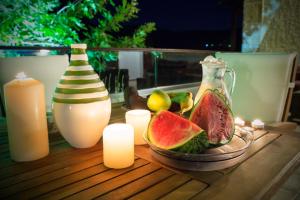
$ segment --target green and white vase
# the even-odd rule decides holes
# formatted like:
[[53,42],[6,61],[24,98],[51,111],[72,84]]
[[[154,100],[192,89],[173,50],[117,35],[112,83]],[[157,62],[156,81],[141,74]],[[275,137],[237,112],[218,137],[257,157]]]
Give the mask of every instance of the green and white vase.
[[71,56],[70,63],[60,81],[55,91],[53,98],[53,114],[56,125],[64,138],[73,146],[77,148],[87,148],[93,146],[98,142],[102,135],[102,131],[109,121],[111,112],[111,101],[108,92],[105,87],[104,83],[100,80],[99,76],[95,73],[91,65],[89,66],[88,57],[85,51],[87,46],[84,44],[73,44],[71,47]]

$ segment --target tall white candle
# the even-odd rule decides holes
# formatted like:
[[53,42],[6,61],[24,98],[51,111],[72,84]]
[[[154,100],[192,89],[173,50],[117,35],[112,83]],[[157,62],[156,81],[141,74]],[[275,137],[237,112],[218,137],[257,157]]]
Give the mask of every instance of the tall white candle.
[[150,111],[141,109],[135,109],[137,110],[133,110],[127,111],[125,115],[126,121],[127,124],[131,124],[133,126],[134,130],[134,143],[137,145],[147,144],[143,138],[143,136],[147,131],[149,122],[151,118],[151,114]]
[[45,106],[45,95],[43,83],[28,77],[23,73],[19,73],[14,80],[4,85],[4,94],[7,117],[7,123],[10,154],[12,159],[16,161],[32,161],[46,156],[49,152],[48,135]]
[[103,132],[103,156],[104,164],[106,167],[118,169],[127,167],[131,166],[134,162],[134,130],[132,126],[128,124],[118,123],[117,123],[106,126]]

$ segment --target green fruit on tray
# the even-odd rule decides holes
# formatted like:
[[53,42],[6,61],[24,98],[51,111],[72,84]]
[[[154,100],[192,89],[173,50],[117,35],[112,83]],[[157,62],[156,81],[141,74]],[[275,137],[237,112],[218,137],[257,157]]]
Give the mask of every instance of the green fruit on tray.
[[193,96],[191,92],[173,92],[167,93],[161,90],[154,90],[148,98],[147,103],[148,108],[153,111],[156,112],[162,110],[168,110],[172,112],[174,112],[182,114],[192,109],[193,105]]
[[222,94],[216,90],[212,90],[208,89],[203,94],[198,102],[195,106],[190,116],[190,120],[205,130],[208,136],[210,144],[215,145],[222,145],[228,143],[232,138],[234,134],[235,129],[234,124],[234,119],[233,115],[229,106],[226,102],[226,99],[223,94]]
[[147,135],[150,142],[154,145],[158,147],[163,149],[186,153],[200,153],[207,148],[208,148],[209,144],[207,136],[204,130],[192,122],[180,116],[169,111],[164,110],[157,113],[153,116],[149,126]]
[[172,103],[170,108],[169,111],[174,112],[178,112],[182,114],[192,109],[193,105],[193,96],[191,92],[174,92],[172,93],[168,93],[168,94],[170,98]]
[[149,97],[147,101],[147,105],[149,109],[155,112],[162,110],[168,110],[170,108],[171,104],[171,100],[170,98],[164,91],[160,90],[154,90]]

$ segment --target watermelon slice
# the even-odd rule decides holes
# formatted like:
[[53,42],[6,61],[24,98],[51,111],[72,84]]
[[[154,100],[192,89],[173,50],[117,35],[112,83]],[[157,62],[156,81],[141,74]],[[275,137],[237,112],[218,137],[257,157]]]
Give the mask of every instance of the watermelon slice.
[[199,153],[206,149],[209,145],[207,136],[204,130],[195,124],[188,120],[184,118],[169,111],[160,111],[153,117],[149,125],[148,132],[148,138],[151,143],[160,148],[170,150],[186,153]]
[[220,145],[228,143],[232,138],[235,130],[234,127],[234,119],[233,115],[229,106],[226,102],[226,98],[220,92],[216,90],[211,90],[209,89],[204,92],[202,96],[194,108],[189,119],[193,122],[204,129],[207,133],[210,144],[216,145]]

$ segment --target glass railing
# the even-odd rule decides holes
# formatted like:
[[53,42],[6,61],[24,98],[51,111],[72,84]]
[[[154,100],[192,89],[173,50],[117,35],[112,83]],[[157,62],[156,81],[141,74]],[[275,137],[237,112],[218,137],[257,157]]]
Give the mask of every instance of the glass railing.
[[[127,79],[122,76],[128,72],[128,80],[130,84],[137,87],[137,89],[141,89],[164,86],[183,84],[197,82],[201,81],[202,72],[200,63],[198,62],[210,54],[214,54],[214,51],[191,50],[169,49],[162,49],[140,48],[133,49],[127,48],[92,48],[87,51],[90,58],[90,63],[105,81],[116,82],[111,80],[115,77],[120,80]],[[1,59],[6,58],[10,58],[24,56],[40,56],[59,55],[70,54],[70,48],[60,48],[56,47],[52,48],[38,47],[0,47],[0,55]],[[111,84],[110,87],[110,92],[117,92],[122,89],[117,88]]]
[[[127,87],[132,87],[138,90],[141,95],[145,96],[150,93],[153,88],[160,88],[168,90],[174,90],[198,87],[202,77],[202,69],[199,61],[204,59],[207,55],[214,54],[214,51],[167,49],[139,48],[89,48],[87,52],[89,56],[90,63],[101,78],[113,98],[113,102],[124,101],[124,96],[123,94]],[[3,84],[9,80],[13,79],[15,74],[19,71],[23,71],[34,78],[41,80],[48,78],[45,84],[46,90],[49,88],[53,89],[57,83],[60,76],[62,75],[69,60],[70,48],[64,47],[51,47],[47,48],[43,47],[0,47],[0,80],[2,97],[3,93],[2,88]],[[50,90],[47,98],[48,98],[52,91]],[[48,110],[50,109],[48,104]]]

